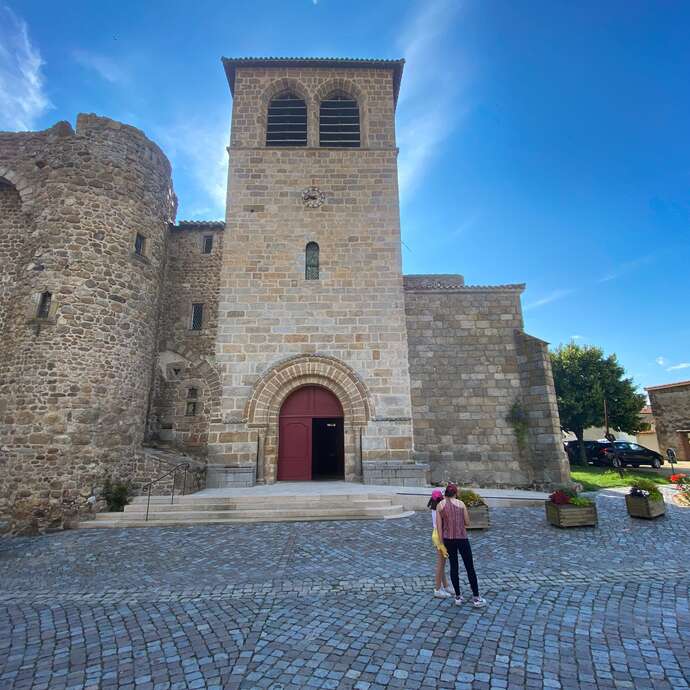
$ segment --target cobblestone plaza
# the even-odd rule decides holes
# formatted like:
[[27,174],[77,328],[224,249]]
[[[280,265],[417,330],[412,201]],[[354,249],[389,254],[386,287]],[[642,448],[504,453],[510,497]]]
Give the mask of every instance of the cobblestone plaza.
[[669,506],[666,517],[653,522],[630,520],[621,496],[598,496],[599,528],[562,530],[546,525],[542,508],[492,509],[490,530],[471,535],[480,584],[489,604],[483,611],[431,598],[433,561],[428,514],[387,521],[272,524],[63,532],[48,537],[0,540],[0,688],[178,688],[356,688],[360,690],[391,688],[556,688],[588,690],[598,688],[688,689],[690,680],[690,511]]

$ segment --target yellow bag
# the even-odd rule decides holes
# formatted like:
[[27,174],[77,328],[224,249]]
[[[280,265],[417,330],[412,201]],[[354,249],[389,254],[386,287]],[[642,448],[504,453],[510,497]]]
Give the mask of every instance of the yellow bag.
[[435,546],[444,558],[448,558],[448,553],[446,548],[441,538],[440,537],[436,528],[434,528],[432,534],[432,541]]

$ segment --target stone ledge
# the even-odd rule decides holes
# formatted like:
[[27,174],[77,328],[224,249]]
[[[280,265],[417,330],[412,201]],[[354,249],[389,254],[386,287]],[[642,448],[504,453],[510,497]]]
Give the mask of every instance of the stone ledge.
[[209,465],[207,468],[206,488],[246,487],[250,487],[256,485],[256,469],[254,466],[238,467],[229,467]]
[[428,464],[394,461],[362,461],[363,484],[376,485],[407,486],[418,486],[423,487],[428,485],[427,477],[430,468]]

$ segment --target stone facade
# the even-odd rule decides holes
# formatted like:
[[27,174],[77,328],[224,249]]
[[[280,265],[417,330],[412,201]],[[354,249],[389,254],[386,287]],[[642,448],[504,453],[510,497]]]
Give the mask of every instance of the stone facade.
[[690,381],[645,388],[648,392],[658,440],[660,452],[664,455],[668,448],[673,448],[676,452],[678,460],[690,461]]
[[[163,153],[138,130],[104,118],[80,114],[75,130],[63,122],[44,132],[0,134],[0,197],[11,212],[0,215],[0,255],[11,260],[1,265],[3,331],[0,346],[0,510],[24,517],[36,510],[51,513],[53,504],[88,490],[105,473],[133,475],[131,467],[143,441],[156,347],[156,333],[168,225],[176,209],[168,162]],[[134,253],[136,234],[140,235],[141,256]],[[51,296],[42,313],[42,294]]]
[[[209,448],[210,464],[219,468],[257,463],[266,481],[276,478],[278,444],[275,440],[278,412],[261,424],[248,418],[248,404],[262,375],[285,360],[302,356],[309,370],[309,356],[327,356],[362,386],[368,401],[366,416],[360,420],[345,414],[345,478],[361,477],[360,460],[385,459],[412,462],[413,445],[405,318],[402,286],[396,150],[394,124],[396,63],[368,67],[270,66],[240,60],[225,62],[234,96],[226,227],[221,285],[217,358],[223,381],[222,424],[212,425]],[[346,91],[358,101],[362,124],[361,145],[356,148],[329,148],[317,146],[319,102],[334,90]],[[270,99],[288,89],[305,100],[309,124],[307,147],[266,147],[266,118]],[[319,280],[305,280],[305,247],[315,241],[321,251]],[[302,191],[312,186],[321,191],[325,202],[314,208],[304,203]],[[277,403],[283,400],[295,383],[286,376],[274,393]],[[327,369],[319,372],[319,386],[338,383]],[[298,367],[293,373],[304,384],[306,380]]]
[[[433,481],[453,480],[478,486],[540,486],[567,481],[567,467],[563,455],[553,383],[545,344],[524,334],[520,302],[523,285],[488,287],[465,286],[462,276],[405,276],[405,292],[415,446],[419,458],[431,464]],[[509,418],[514,404],[527,415],[529,431],[524,443],[520,443]]]
[[[157,362],[150,429],[152,439],[168,442],[194,455],[205,457],[207,448],[209,425],[220,421],[220,380],[215,367],[215,345],[218,322],[219,282],[223,250],[223,222],[181,222],[171,228],[169,235],[162,310],[160,316]],[[203,304],[200,328],[192,329],[192,304]]]
[[[523,286],[467,287],[460,276],[410,276],[402,278],[394,116],[402,61],[302,60],[225,60],[225,68],[234,97],[226,221],[174,223],[176,206],[168,160],[139,130],[95,115],[79,115],[75,131],[65,122],[43,132],[0,134],[0,499],[0,513],[18,524],[59,523],[62,502],[85,496],[105,475],[132,480],[139,487],[161,474],[161,457],[144,446],[158,445],[208,464],[208,486],[275,482],[280,451],[279,416],[284,399],[303,385],[322,386],[337,396],[343,410],[345,480],[413,485],[444,478],[482,485],[520,486],[547,485],[567,480],[546,344],[523,333],[519,296]],[[307,146],[266,147],[267,111],[272,98],[286,89],[305,100],[307,116]],[[361,130],[359,147],[319,147],[319,103],[336,92],[357,102]],[[318,279],[307,279],[305,250],[312,241],[319,245]],[[507,417],[516,408],[527,418],[527,431],[519,438]]]

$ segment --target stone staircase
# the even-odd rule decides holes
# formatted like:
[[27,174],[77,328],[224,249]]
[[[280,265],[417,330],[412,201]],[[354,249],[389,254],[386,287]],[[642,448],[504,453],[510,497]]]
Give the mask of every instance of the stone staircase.
[[151,497],[148,522],[145,518],[147,497],[143,496],[137,497],[126,507],[124,512],[110,513],[97,513],[94,520],[80,522],[80,528],[101,528],[234,523],[374,519],[386,519],[404,517],[413,513],[407,512],[390,497],[364,494],[272,496],[198,496],[194,494],[176,497],[171,505],[169,497],[157,496]]

